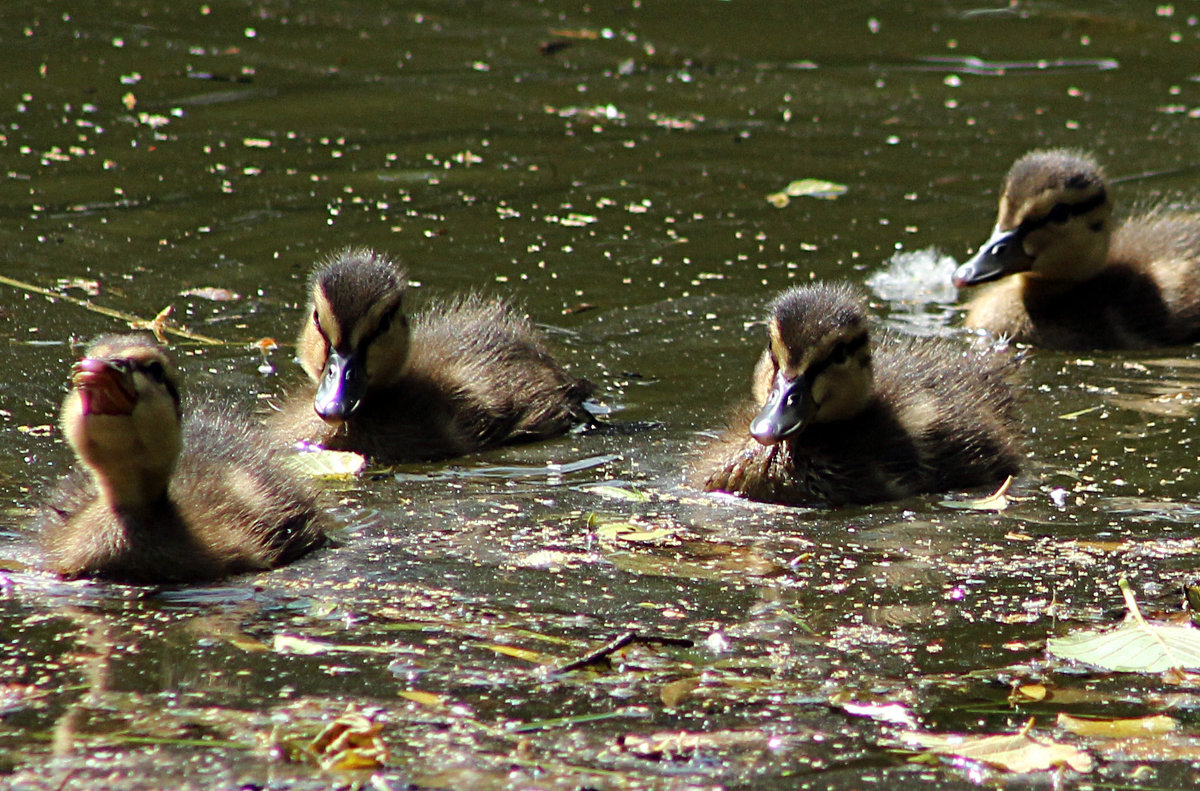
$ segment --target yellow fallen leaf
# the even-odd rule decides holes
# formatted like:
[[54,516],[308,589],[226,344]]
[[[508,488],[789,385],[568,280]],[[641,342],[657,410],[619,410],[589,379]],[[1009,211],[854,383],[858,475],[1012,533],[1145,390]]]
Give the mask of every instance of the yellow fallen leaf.
[[1015,691],[1020,697],[1026,700],[1037,701],[1042,701],[1047,697],[1048,692],[1045,686],[1041,684],[1025,684],[1017,687]]
[[488,649],[497,653],[537,664],[547,664],[552,660],[548,660],[543,654],[530,650],[502,644],[477,644],[482,648]]
[[1143,717],[1111,719],[1095,719],[1074,717],[1060,712],[1058,716],[1057,724],[1069,732],[1077,735],[1101,738],[1123,738],[1168,733],[1176,730],[1178,722],[1168,715],[1155,715]]
[[352,478],[363,470],[367,464],[366,458],[359,454],[347,451],[319,450],[298,453],[286,458],[285,463],[299,474],[313,478],[331,480]]
[[677,708],[679,703],[686,695],[700,686],[701,680],[699,676],[694,676],[670,682],[664,685],[660,691],[660,700],[666,708]]
[[600,525],[596,529],[597,536],[602,539],[642,542],[653,541],[672,535],[676,530],[670,528],[646,529],[634,522],[614,521]]
[[447,696],[420,690],[402,690],[397,694],[401,697],[428,707],[439,708],[444,707],[447,699]]
[[388,758],[387,747],[380,737],[382,725],[376,723],[368,716],[360,712],[351,704],[340,717],[324,729],[307,746],[307,752],[317,759],[322,769],[338,769],[345,770],[381,768]]
[[905,741],[922,747],[936,754],[961,757],[982,762],[1008,772],[1021,773],[1049,770],[1065,766],[1080,772],[1090,772],[1095,763],[1089,754],[1071,745],[1035,738],[1024,732],[984,736],[935,734],[916,732],[906,732],[900,736]]

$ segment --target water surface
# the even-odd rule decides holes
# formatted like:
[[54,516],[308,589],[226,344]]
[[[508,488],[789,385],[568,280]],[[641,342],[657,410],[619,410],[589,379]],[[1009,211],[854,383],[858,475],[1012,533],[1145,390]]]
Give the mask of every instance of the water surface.
[[[1109,165],[1122,208],[1162,201],[1193,209],[1200,94],[1198,11],[1185,4],[766,3],[762,2],[631,2],[602,8],[566,3],[29,3],[7,14],[0,141],[0,251],[5,276],[147,319],[170,305],[173,319],[225,345],[176,344],[189,389],[260,413],[302,379],[291,350],[312,262],[345,245],[372,245],[407,263],[419,302],[472,288],[512,297],[543,327],[572,370],[596,382],[615,429],[327,485],[342,545],[279,571],[204,589],[154,590],[55,581],[30,570],[0,577],[0,635],[4,636],[0,769],[17,788],[324,786],[372,777],[333,775],[281,757],[353,704],[378,722],[392,758],[371,782],[390,788],[852,788],[867,782],[967,784],[982,770],[906,761],[900,731],[1011,733],[1036,716],[1036,734],[1072,742],[1054,723],[1058,712],[1126,717],[1168,711],[1182,734],[1153,754],[1074,739],[1098,759],[1092,782],[1167,787],[1190,781],[1195,691],[1154,677],[1086,675],[1045,659],[1044,638],[1121,617],[1117,578],[1128,576],[1148,612],[1178,612],[1178,587],[1194,570],[1198,359],[1193,348],[1092,356],[1036,351],[1024,367],[1029,462],[1004,513],[951,510],[939,496],[827,513],[701,495],[682,486],[690,455],[743,395],[763,341],[762,308],[783,287],[817,278],[871,284],[873,313],[896,331],[955,336],[959,316],[931,249],[960,260],[989,233],[1000,179],[1013,158],[1037,146],[1085,147]],[[33,561],[22,517],[71,460],[53,424],[77,343],[123,324],[70,303],[0,285],[0,339],[5,349],[0,427],[3,555]],[[604,668],[546,673],[629,630],[695,645],[634,644]],[[800,177],[846,185],[837,200],[797,198],[777,209],[766,198]],[[907,705],[911,726],[846,713],[845,697]],[[1046,703],[1010,697],[1011,688],[1035,683],[1057,691]],[[653,738],[679,730],[708,735],[698,747]],[[921,274],[896,276],[896,254],[916,254]],[[267,336],[283,344],[267,361],[251,344]],[[216,287],[239,295],[224,302],[185,292]]]

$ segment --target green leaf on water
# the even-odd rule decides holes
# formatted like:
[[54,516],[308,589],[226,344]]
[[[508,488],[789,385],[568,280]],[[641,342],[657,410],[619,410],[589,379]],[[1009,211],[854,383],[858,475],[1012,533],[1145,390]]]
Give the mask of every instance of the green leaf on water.
[[322,479],[348,479],[360,473],[367,465],[366,458],[354,452],[328,450],[310,451],[289,456],[285,461],[294,471],[307,477]]
[[646,502],[651,500],[650,495],[637,489],[624,487],[608,484],[587,484],[579,487],[580,490],[606,498],[635,502]]
[[1064,659],[1071,659],[1108,670],[1120,672],[1158,673],[1173,669],[1200,670],[1200,630],[1187,626],[1155,625],[1130,619],[1115,629],[1105,632],[1090,630],[1048,640],[1047,649],[1052,655]]
[[766,199],[777,208],[782,208],[788,205],[791,197],[811,197],[821,199],[832,200],[846,193],[848,188],[844,185],[813,178],[806,178],[790,182],[783,191],[770,194]]
[[805,196],[823,199],[833,199],[847,192],[848,188],[844,185],[822,180],[809,178],[792,181],[785,189],[785,193],[791,197]]
[[1200,670],[1200,630],[1188,626],[1152,624],[1144,620],[1130,591],[1127,581],[1123,579],[1119,581],[1129,610],[1128,618],[1118,627],[1107,631],[1089,630],[1047,640],[1047,651],[1060,659],[1070,659],[1108,670],[1122,672],[1159,673],[1174,669]]
[[604,523],[597,527],[595,532],[599,538],[612,540],[617,539],[624,541],[641,542],[653,541],[670,536],[677,531],[671,528],[664,528],[645,530],[643,526],[633,522],[619,521]]

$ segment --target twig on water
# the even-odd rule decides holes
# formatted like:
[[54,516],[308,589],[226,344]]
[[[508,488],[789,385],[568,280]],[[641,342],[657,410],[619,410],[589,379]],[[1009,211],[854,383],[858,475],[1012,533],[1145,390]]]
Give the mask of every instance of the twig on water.
[[223,345],[225,341],[167,325],[166,318],[171,308],[164,309],[154,319],[148,320],[120,311],[95,304],[91,302],[56,292],[31,284],[0,275],[0,282],[18,289],[54,300],[62,300],[97,314],[122,321],[135,329],[147,329],[155,333],[156,337],[163,341],[163,334],[171,334],[190,341],[213,345]]
[[681,647],[693,647],[694,641],[684,638],[677,638],[662,636],[651,636],[641,635],[635,630],[630,630],[622,633],[602,646],[589,652],[582,656],[557,667],[548,668],[547,673],[564,673],[585,667],[606,658],[627,646],[635,643],[648,644],[657,644]]

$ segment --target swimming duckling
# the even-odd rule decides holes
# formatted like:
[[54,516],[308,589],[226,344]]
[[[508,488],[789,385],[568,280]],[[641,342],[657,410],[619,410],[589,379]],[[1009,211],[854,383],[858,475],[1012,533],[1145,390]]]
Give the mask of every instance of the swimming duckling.
[[1010,379],[1015,367],[1012,357],[959,348],[943,340],[882,335],[872,349],[862,297],[850,286],[817,284],[787,290],[769,306],[768,347],[754,368],[753,405],[734,420],[732,427],[707,450],[695,473],[696,483],[705,490],[723,490],[757,500],[796,505],[837,505],[874,502],[1001,481],[1019,469],[1018,422]]
[[504,302],[472,296],[430,306],[409,321],[405,314],[406,273],[389,259],[369,249],[345,249],[317,267],[310,280],[310,300],[298,343],[298,357],[313,382],[271,419],[273,431],[289,441],[310,441],[327,448],[360,452],[384,461],[428,460],[462,455],[488,447],[554,437],[591,418],[583,404],[593,390],[589,382],[570,376],[550,354],[529,320],[514,313]]
[[1130,219],[1113,230],[1112,205],[1102,168],[1086,153],[1063,149],[1030,152],[1016,161],[1005,178],[994,234],[973,257],[954,272],[953,281],[958,288],[1000,279],[969,303],[965,324],[1019,341],[1059,349],[1134,348],[1185,343],[1200,339],[1200,215],[1158,210]]
[[178,373],[168,357],[153,341],[139,335],[115,335],[98,338],[74,367],[71,388],[60,414],[63,432],[81,464],[43,505],[37,518],[50,567],[65,578],[96,577],[131,583],[169,583],[211,580],[237,573],[272,568],[289,562],[325,541],[313,493],[286,474],[277,464],[264,438],[248,433],[248,427],[226,416],[193,415],[181,426]]

